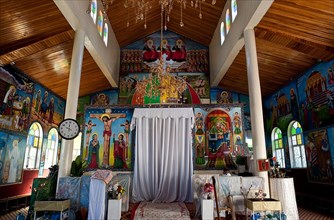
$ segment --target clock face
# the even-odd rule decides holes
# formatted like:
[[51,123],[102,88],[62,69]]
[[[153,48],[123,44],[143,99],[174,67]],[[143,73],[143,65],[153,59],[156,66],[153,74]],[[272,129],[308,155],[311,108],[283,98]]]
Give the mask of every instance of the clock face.
[[80,127],[77,121],[73,119],[65,119],[61,122],[60,123],[58,129],[58,131],[61,137],[65,139],[72,139],[76,137],[79,133],[80,131]]

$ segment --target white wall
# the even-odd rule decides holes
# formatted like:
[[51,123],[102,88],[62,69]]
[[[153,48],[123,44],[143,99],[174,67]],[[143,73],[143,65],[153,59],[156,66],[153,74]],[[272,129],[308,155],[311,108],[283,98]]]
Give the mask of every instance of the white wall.
[[210,63],[210,86],[217,86],[225,74],[237,55],[244,45],[243,33],[245,29],[251,29],[255,27],[259,22],[265,14],[270,7],[274,0],[237,0],[238,9],[238,13],[233,23],[231,22],[231,27],[228,34],[225,36],[225,40],[222,46],[221,44],[220,37],[220,25],[222,21],[226,24],[225,17],[226,11],[229,7],[231,15],[231,2],[232,1],[228,0],[225,6],[222,14],[218,24],[215,31],[209,47]]
[[[63,14],[71,26],[74,30],[81,29],[85,31],[86,35],[85,42],[85,46],[95,61],[110,83],[113,87],[117,87],[119,79],[120,52],[120,48],[112,28],[109,21],[107,20],[109,28],[108,30],[109,34],[108,39],[108,46],[106,47],[103,41],[103,39],[99,34],[97,30],[97,26],[86,12],[89,5],[89,1],[77,0],[53,0],[59,9]],[[98,11],[102,9],[102,5],[101,1],[97,1],[98,7]]]

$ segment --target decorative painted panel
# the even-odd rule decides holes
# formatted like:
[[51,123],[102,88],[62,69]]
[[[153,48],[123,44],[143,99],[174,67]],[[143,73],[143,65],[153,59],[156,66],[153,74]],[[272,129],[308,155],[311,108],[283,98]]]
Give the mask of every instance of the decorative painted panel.
[[223,169],[221,168],[235,169],[231,155],[240,154],[244,154],[244,147],[245,143],[244,139],[243,116],[242,106],[238,105],[225,105],[227,106],[198,107],[194,108],[195,120],[194,150],[195,158],[195,168],[198,169]]

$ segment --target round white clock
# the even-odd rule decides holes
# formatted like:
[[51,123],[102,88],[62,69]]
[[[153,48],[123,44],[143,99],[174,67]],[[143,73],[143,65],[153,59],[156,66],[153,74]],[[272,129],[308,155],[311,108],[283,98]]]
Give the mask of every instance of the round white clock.
[[73,139],[78,136],[78,135],[80,131],[80,127],[79,123],[75,120],[70,118],[66,119],[65,119],[59,123],[58,130],[59,133],[61,137],[68,140]]

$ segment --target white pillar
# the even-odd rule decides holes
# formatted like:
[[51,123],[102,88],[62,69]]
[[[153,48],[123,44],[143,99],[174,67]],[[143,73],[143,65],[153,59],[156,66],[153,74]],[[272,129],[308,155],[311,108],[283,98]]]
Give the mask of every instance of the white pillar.
[[[81,74],[83,57],[84,51],[84,47],[85,33],[82,29],[78,29],[75,34],[71,63],[69,79],[67,95],[65,113],[65,119],[68,118],[76,119],[76,115],[77,109]],[[62,139],[61,153],[60,158],[59,164],[58,181],[60,177],[68,176],[70,174],[71,162],[72,162],[73,146],[74,140],[68,140]]]
[[269,184],[268,175],[267,171],[259,172],[257,166],[257,159],[267,159],[266,151],[266,147],[263,118],[261,90],[260,86],[259,73],[257,58],[256,44],[255,39],[255,34],[253,29],[245,29],[244,32],[245,46],[247,67],[248,85],[249,90],[250,110],[251,117],[252,137],[253,144],[254,162],[254,169],[255,175],[264,178],[265,181],[264,190],[269,197]]

